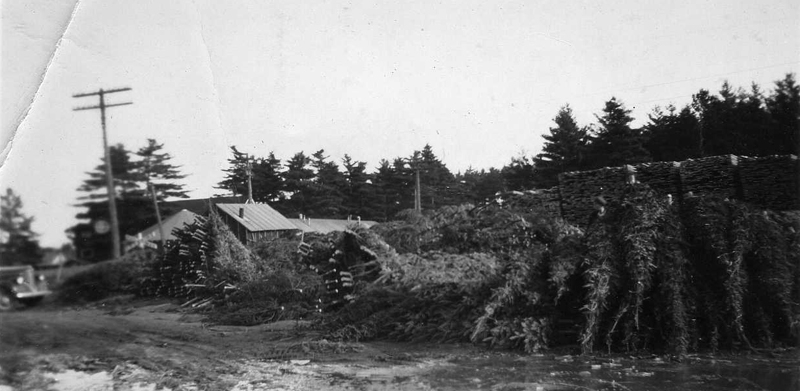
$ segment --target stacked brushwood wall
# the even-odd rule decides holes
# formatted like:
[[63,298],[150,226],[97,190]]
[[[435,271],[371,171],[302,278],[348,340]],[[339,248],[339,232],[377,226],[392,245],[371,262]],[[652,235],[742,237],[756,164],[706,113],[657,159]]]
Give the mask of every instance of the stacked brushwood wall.
[[758,158],[746,157],[740,157],[738,166],[739,180],[741,185],[742,199],[747,202],[767,208],[778,210],[795,210],[800,209],[800,199],[798,195],[800,191],[798,168],[798,159],[794,156],[771,156]]
[[[800,168],[797,157],[793,155],[770,156],[757,158],[731,155],[725,155],[675,162],[655,162],[623,167],[611,167],[596,170],[564,173],[559,176],[558,194],[560,202],[560,214],[565,220],[580,226],[586,226],[597,209],[598,199],[616,199],[625,188],[625,184],[632,180],[646,184],[659,194],[679,202],[688,196],[713,196],[740,200],[767,209],[783,211],[800,209]],[[553,202],[550,194],[537,196],[542,198],[542,202]]]

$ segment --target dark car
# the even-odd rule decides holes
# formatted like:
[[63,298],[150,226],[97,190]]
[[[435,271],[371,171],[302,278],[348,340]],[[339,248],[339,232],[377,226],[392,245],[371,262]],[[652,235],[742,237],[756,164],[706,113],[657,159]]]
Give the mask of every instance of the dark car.
[[18,303],[31,306],[37,304],[47,295],[51,294],[46,279],[43,275],[36,275],[32,266],[8,266],[6,267],[0,267],[0,311],[8,311],[14,309]]

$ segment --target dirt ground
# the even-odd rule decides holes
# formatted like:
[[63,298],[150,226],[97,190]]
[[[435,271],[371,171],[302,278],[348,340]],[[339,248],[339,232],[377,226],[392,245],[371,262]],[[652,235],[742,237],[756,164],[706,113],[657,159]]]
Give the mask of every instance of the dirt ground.
[[468,345],[456,345],[329,342],[323,339],[304,322],[288,321],[250,327],[208,325],[200,317],[170,302],[111,301],[89,307],[60,307],[49,305],[0,315],[0,390],[425,390],[452,390],[475,389],[498,390],[585,390],[590,389],[653,390],[715,389],[800,390],[800,362],[796,350],[777,350],[764,357],[727,358],[696,356],[689,362],[677,364],[656,356],[643,357],[590,358],[554,354],[531,356],[492,351]]

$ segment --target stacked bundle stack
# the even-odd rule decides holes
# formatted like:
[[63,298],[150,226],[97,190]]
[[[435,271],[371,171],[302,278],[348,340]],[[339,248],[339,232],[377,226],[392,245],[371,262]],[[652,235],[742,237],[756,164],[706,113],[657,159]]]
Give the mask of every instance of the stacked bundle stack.
[[515,209],[521,211],[523,210],[528,212],[533,211],[543,212],[550,217],[560,217],[561,213],[560,196],[558,187],[554,187],[548,189],[530,190],[522,192],[517,191],[505,193],[500,196],[504,204],[513,205]]
[[210,239],[210,221],[203,217],[197,217],[197,220],[181,229],[174,229],[173,234],[178,238],[177,245],[171,248],[166,252],[158,269],[160,283],[156,291],[158,295],[176,297],[188,297],[194,287],[204,286],[206,278],[204,271],[207,258],[214,244]]
[[599,197],[606,199],[618,199],[624,191],[626,182],[626,170],[622,166],[589,171],[563,173],[559,176],[562,216],[566,221],[579,226],[587,226],[590,217],[595,210],[595,200]]
[[328,308],[337,307],[355,300],[358,294],[356,284],[360,281],[373,281],[379,276],[381,269],[380,254],[394,254],[394,250],[387,245],[375,234],[364,228],[360,228],[353,231],[336,232],[320,235],[310,235],[300,243],[298,250],[302,260],[312,270],[322,277],[327,292],[324,303]]
[[737,191],[736,170],[738,162],[737,156],[733,155],[722,155],[696,159],[692,159],[681,162],[680,167],[680,179],[683,195],[691,194],[696,195],[715,196],[725,198],[732,198],[737,196]]
[[739,157],[739,171],[744,201],[766,208],[776,210],[795,210],[800,209],[800,185],[797,180],[800,176],[800,168],[797,157],[793,155],[785,155],[781,156],[753,157]]
[[655,191],[663,195],[670,194],[676,197],[680,194],[680,163],[676,162],[652,162],[650,163],[644,163],[636,165],[636,177],[637,181],[646,184]]

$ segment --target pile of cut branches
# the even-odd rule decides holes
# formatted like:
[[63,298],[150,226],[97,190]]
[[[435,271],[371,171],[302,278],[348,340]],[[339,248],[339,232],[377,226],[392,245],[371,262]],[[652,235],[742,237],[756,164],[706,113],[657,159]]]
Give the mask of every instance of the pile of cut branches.
[[291,239],[278,239],[257,243],[250,249],[240,243],[216,214],[212,214],[207,218],[201,218],[181,229],[176,229],[173,233],[178,239],[166,252],[158,266],[159,284],[157,294],[187,299],[193,307],[212,308],[207,317],[211,322],[238,325],[250,325],[285,319],[294,319],[310,317],[320,312],[321,279],[313,272],[302,267],[296,252],[299,241]]
[[800,258],[800,220],[797,215],[761,210],[734,200],[701,197],[687,198],[679,205],[638,183],[629,185],[619,199],[611,200],[585,232],[529,207],[520,194],[476,207],[447,208],[372,229],[403,250],[395,253],[387,244],[369,235],[371,245],[365,245],[365,232],[328,239],[326,256],[347,257],[343,239],[350,235],[363,249],[365,264],[374,265],[370,275],[354,285],[356,291],[346,305],[325,316],[324,324],[332,337],[357,339],[430,340],[466,340],[533,352],[557,344],[580,345],[585,354],[600,348],[607,351],[659,350],[682,355],[692,350],[784,345],[795,343],[800,328],[799,267],[795,260]]

